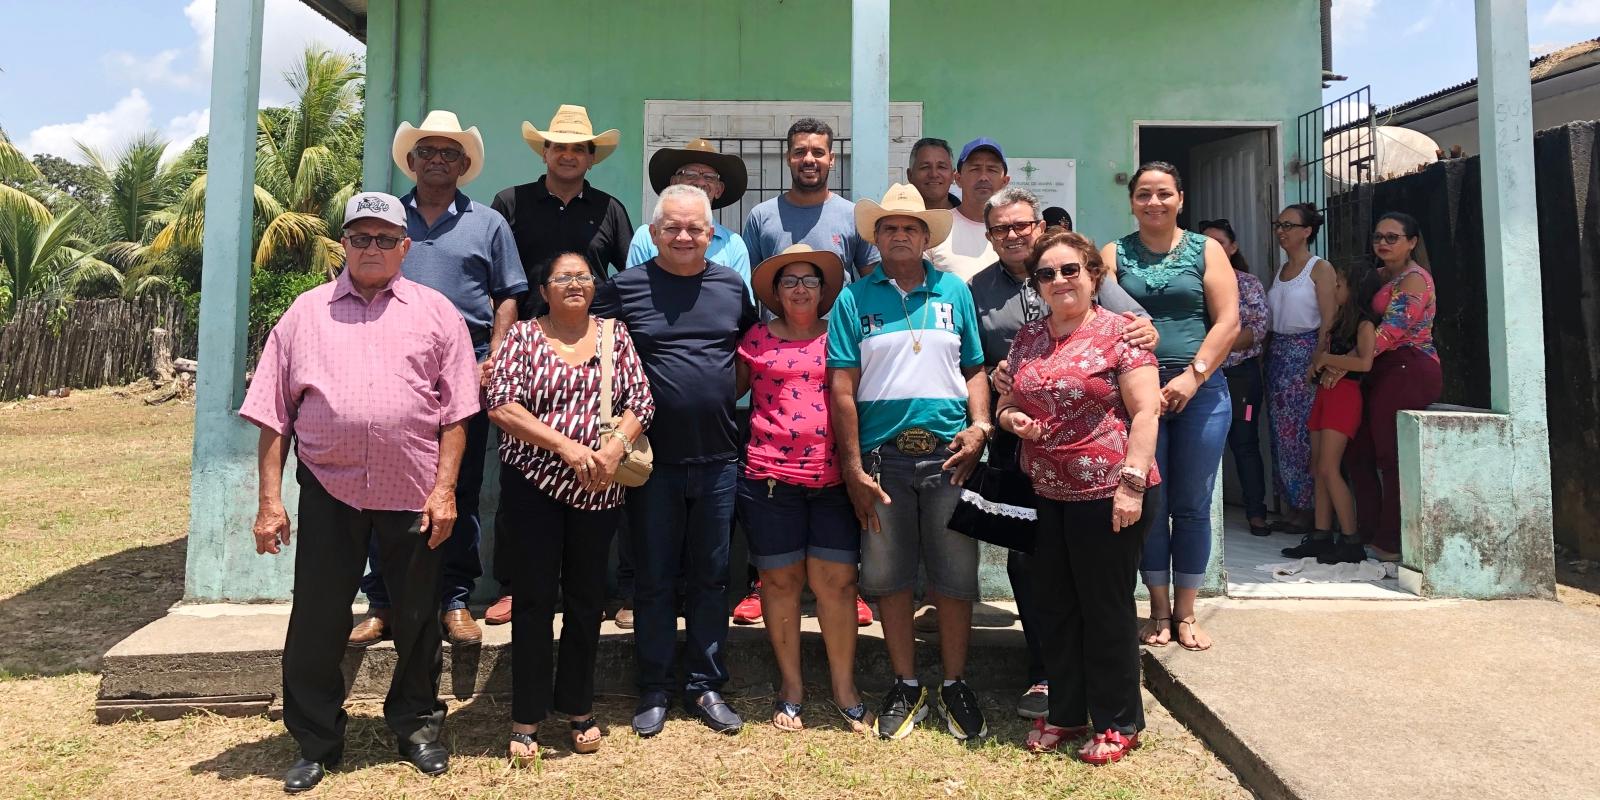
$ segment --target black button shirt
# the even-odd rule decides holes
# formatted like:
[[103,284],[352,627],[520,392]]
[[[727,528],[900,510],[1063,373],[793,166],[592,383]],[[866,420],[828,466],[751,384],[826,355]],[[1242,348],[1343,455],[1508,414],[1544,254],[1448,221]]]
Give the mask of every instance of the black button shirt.
[[519,319],[528,319],[543,313],[544,302],[533,282],[536,266],[562,252],[572,251],[584,254],[598,281],[604,281],[608,275],[607,264],[619,272],[626,267],[627,250],[633,231],[626,209],[617,199],[592,187],[586,180],[580,193],[567,205],[547,190],[545,177],[541,176],[537,181],[504,189],[494,197],[491,207],[505,217],[511,228],[530,288],[519,304]]

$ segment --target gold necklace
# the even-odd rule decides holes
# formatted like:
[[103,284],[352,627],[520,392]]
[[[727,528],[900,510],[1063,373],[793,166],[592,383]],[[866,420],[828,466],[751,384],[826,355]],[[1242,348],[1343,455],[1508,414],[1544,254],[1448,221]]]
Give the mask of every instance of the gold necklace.
[[[560,351],[566,353],[575,353],[576,349],[576,344],[568,344],[559,339],[552,333],[547,324],[541,324],[541,329],[544,330],[547,340],[553,342]],[[577,337],[581,340],[587,333],[587,323],[585,329],[585,331]]]
[[908,332],[913,341],[913,354],[920,354],[922,347],[922,339],[925,334],[926,326],[931,299],[925,302],[922,317],[922,330],[920,331],[912,326],[909,310],[906,300],[909,293],[900,297],[908,328]]

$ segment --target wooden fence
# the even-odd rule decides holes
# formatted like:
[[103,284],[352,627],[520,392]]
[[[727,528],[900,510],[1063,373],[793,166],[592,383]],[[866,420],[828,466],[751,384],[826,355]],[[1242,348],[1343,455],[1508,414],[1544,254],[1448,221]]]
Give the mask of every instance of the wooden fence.
[[86,388],[131,383],[150,371],[153,328],[165,328],[172,344],[173,356],[194,358],[195,328],[181,297],[147,296],[130,301],[118,299],[66,302],[23,302],[11,322],[0,328],[0,400],[8,400],[61,387]]

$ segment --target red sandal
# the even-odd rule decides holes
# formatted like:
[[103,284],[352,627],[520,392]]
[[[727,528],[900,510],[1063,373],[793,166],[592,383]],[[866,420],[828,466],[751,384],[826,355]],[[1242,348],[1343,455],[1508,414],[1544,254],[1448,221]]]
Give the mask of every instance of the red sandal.
[[[1130,751],[1139,747],[1139,737],[1137,733],[1130,736],[1124,735],[1114,729],[1107,729],[1105,732],[1098,734],[1078,751],[1079,758],[1086,763],[1099,766],[1120,761]],[[1098,745],[1114,745],[1116,749],[1090,755],[1087,751]]]
[[[1025,748],[1031,753],[1040,754],[1057,752],[1061,745],[1066,742],[1083,738],[1089,734],[1090,728],[1086,725],[1080,726],[1062,727],[1050,725],[1043,719],[1035,719],[1034,724],[1034,731],[1039,734],[1038,738],[1025,742]],[[1042,739],[1046,736],[1056,736],[1056,741],[1050,745],[1043,744]]]

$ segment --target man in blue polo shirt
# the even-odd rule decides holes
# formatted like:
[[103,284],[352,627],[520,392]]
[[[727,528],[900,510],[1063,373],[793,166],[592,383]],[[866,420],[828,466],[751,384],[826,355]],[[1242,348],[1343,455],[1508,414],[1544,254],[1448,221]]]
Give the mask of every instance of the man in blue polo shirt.
[[[480,368],[480,380],[486,385],[490,360],[516,316],[518,298],[529,289],[511,230],[501,214],[469,198],[457,188],[476,178],[483,168],[483,143],[476,127],[462,130],[454,113],[435,110],[418,127],[402,122],[395,136],[391,152],[398,167],[417,183],[414,190],[400,198],[407,217],[407,234],[412,243],[401,268],[406,278],[439,291],[452,301],[465,320]],[[460,646],[481,642],[481,631],[466,606],[476,580],[481,574],[479,500],[489,425],[485,411],[481,410],[466,422],[467,438],[456,489],[457,521],[452,535],[445,543],[440,587],[442,622],[449,641]],[[391,600],[374,553],[361,585],[369,604],[369,615],[350,632],[350,646],[365,647],[385,637]]]
[[[706,139],[695,139],[682,148],[661,148],[652,157],[647,171],[654,191],[659,195],[669,185],[687,184],[702,189],[710,199],[714,211],[738,202],[747,188],[747,170],[743,159],[735,155],[719,153]],[[744,238],[718,222],[714,222],[711,242],[705,254],[706,260],[733,269],[749,285],[751,271],[751,261]],[[658,255],[658,249],[652,238],[649,225],[642,225],[636,230],[628,249],[627,268],[639,266]]]
[[929,692],[919,684],[914,662],[913,595],[919,564],[926,570],[928,593],[937,599],[944,682],[937,696],[948,730],[959,739],[987,736],[987,727],[975,695],[963,679],[974,602],[978,598],[977,541],[946,528],[967,477],[975,467],[992,429],[980,334],[971,294],[959,277],[937,269],[923,254],[951,233],[950,210],[928,210],[915,187],[896,183],[880,204],[864,199],[856,205],[855,220],[862,239],[875,244],[882,257],[880,268],[845,289],[829,316],[828,363],[836,446],[850,496],[863,527],[860,592],[877,598],[895,681],[885,697],[874,728],[882,739],[903,739],[927,713]]

